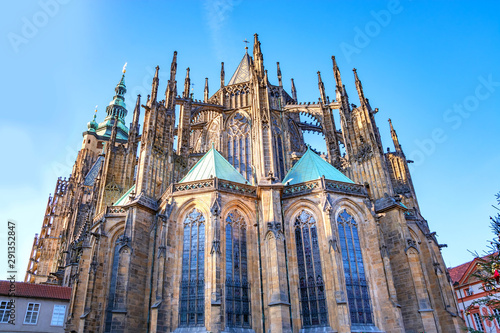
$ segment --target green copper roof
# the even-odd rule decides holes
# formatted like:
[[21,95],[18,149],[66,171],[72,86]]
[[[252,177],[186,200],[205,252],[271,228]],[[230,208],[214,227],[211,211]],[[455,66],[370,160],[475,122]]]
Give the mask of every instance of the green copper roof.
[[123,74],[119,82],[115,88],[115,95],[112,100],[106,108],[106,112],[107,114],[104,120],[99,124],[95,130],[98,135],[106,137],[110,137],[115,118],[117,115],[119,123],[118,124],[117,139],[122,140],[128,140],[128,129],[125,123],[125,118],[127,114],[124,96],[127,90],[125,84],[125,71]]
[[246,183],[246,179],[217,151],[213,146],[194,166],[180,182],[181,183],[216,178],[227,180],[244,184]]
[[124,205],[128,202],[130,193],[134,191],[135,191],[136,185],[134,184],[128,191],[124,193],[122,197],[121,196],[113,206],[120,206]]
[[245,54],[238,67],[230,80],[228,84],[229,85],[245,82],[250,81],[250,69],[252,60],[251,59],[248,53],[245,53]]
[[287,174],[281,183],[285,184],[289,181],[288,185],[291,185],[309,181],[318,179],[323,176],[327,179],[349,183],[355,183],[334,167],[311,150],[309,148],[301,158]]

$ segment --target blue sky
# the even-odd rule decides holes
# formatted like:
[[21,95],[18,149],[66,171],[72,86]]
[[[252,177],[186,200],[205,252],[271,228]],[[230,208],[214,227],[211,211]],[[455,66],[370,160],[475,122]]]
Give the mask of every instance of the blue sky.
[[500,158],[498,140],[500,92],[500,68],[498,64],[500,45],[500,4],[496,2],[436,1],[311,1],[256,1],[234,0],[195,1],[128,1],[28,0],[5,4],[0,16],[0,94],[3,106],[0,115],[1,156],[0,173],[1,267],[5,267],[6,220],[14,219],[18,226],[18,279],[23,280],[34,234],[39,232],[49,193],[53,193],[57,176],[69,176],[87,123],[92,119],[94,107],[98,104],[98,121],[103,119],[105,107],[111,100],[124,63],[128,62],[126,77],[129,124],[136,94],[149,94],[154,66],[160,65],[160,92],[164,91],[173,51],[178,51],[178,81],[183,82],[186,67],[190,67],[195,98],[202,99],[204,80],[208,76],[211,93],[215,92],[219,84],[220,62],[225,61],[226,83],[244,54],[244,38],[252,42],[254,33],[258,33],[271,82],[276,84],[276,61],[280,62],[285,88],[290,92],[290,78],[294,77],[300,101],[318,101],[317,70],[321,71],[328,96],[334,97],[334,83],[330,57],[335,54],[352,103],[359,104],[353,81],[352,68],[356,67],[371,105],[380,109],[376,117],[385,146],[392,149],[387,120],[392,119],[407,157],[415,161],[411,169],[421,209],[440,242],[448,244],[443,253],[447,266],[455,266],[472,259],[469,250],[483,251],[492,236],[489,227],[489,216],[494,214],[495,195],[500,189],[499,170]]

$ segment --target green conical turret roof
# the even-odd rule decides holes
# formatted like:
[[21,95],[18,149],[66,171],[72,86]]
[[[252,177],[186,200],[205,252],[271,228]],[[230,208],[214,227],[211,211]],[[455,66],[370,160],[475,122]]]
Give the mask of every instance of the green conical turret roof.
[[281,183],[291,185],[318,179],[323,176],[327,179],[349,183],[355,183],[347,177],[341,172],[308,148],[306,152],[296,164],[290,170]]
[[244,184],[248,181],[215,149],[212,145],[212,148],[200,159],[180,182],[181,183],[216,178]]
[[116,116],[118,119],[118,126],[117,139],[126,140],[128,139],[128,129],[125,124],[125,119],[127,112],[124,96],[127,90],[125,83],[125,67],[124,67],[122,76],[119,82],[115,88],[115,95],[112,100],[106,108],[106,112],[107,114],[103,122],[99,123],[99,125],[96,131],[97,134],[108,138],[111,134],[112,129]]

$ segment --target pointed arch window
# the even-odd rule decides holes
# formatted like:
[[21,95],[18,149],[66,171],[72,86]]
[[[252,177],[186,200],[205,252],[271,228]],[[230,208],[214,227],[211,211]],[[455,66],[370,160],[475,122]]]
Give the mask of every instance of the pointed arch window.
[[370,302],[368,286],[366,279],[361,249],[359,239],[357,223],[353,217],[345,210],[337,216],[339,238],[341,249],[346,285],[351,321],[352,324],[373,324]]
[[119,258],[120,257],[119,253],[121,246],[118,240],[124,235],[117,238],[114,249],[113,254],[113,260],[111,270],[111,275],[109,289],[108,298],[108,302],[106,310],[105,328],[103,332],[110,332],[111,330],[113,308],[114,308],[117,279],[118,272]]
[[182,265],[182,272],[180,298],[180,326],[204,326],[204,300],[205,296],[204,289],[205,229],[205,219],[199,210],[193,209],[186,217],[184,223]]
[[284,149],[282,137],[282,131],[276,119],[273,119],[273,141],[274,153],[276,157],[275,164],[276,162],[276,169],[279,174],[277,176],[282,180],[285,176],[285,170]]
[[238,112],[228,121],[228,141],[227,145],[228,153],[228,160],[249,182],[252,176],[251,167],[252,162],[251,157],[250,130],[250,125],[248,120],[242,112]]
[[226,219],[226,313],[227,327],[235,327],[250,328],[251,324],[250,299],[248,277],[247,258],[246,226],[245,221],[241,215],[237,210],[233,210],[228,215]]
[[327,310],[319,247],[318,242],[318,237],[315,218],[307,211],[303,210],[296,219],[295,224],[295,237],[299,275],[299,298],[301,306],[301,315],[304,328],[311,327],[325,326],[328,325]]

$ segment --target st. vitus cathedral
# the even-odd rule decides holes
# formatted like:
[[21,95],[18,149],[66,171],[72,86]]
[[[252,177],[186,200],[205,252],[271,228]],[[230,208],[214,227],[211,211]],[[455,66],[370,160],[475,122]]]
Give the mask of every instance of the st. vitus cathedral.
[[[65,330],[73,332],[457,332],[461,324],[457,312],[457,306],[438,241],[421,214],[406,159],[391,123],[394,150],[384,152],[375,116],[379,109],[370,107],[355,69],[354,74],[359,106],[350,103],[336,60],[332,57],[336,89],[335,100],[330,101],[318,71],[319,103],[299,103],[292,78],[290,94],[284,91],[279,63],[277,67],[277,86],[270,83],[257,34],[255,36],[252,57],[247,51],[227,85],[222,62],[219,90],[210,96],[206,80],[203,100],[195,100],[190,91],[190,73],[188,67],[181,95],[177,93],[177,55],[174,51],[164,99],[159,101],[158,66],[152,84],[152,91],[143,105],[138,95],[130,125],[126,127],[125,74],[121,78],[101,124],[92,119],[83,135],[83,142],[69,179],[58,179],[54,194],[49,199],[40,235],[35,238],[25,281],[56,284],[73,287]],[[320,156],[303,141],[304,130],[323,134],[328,152]],[[340,112],[340,130],[334,122],[333,110]],[[140,133],[140,113],[145,115]]]

